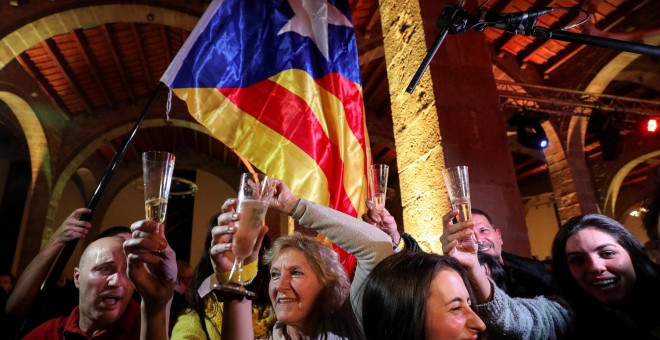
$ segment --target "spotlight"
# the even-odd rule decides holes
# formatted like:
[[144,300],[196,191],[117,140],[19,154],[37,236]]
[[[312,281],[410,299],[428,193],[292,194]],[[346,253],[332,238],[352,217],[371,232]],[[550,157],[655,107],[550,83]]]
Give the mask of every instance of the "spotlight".
[[509,125],[517,127],[517,141],[522,145],[529,148],[537,150],[545,149],[549,144],[546,134],[541,124],[544,121],[548,119],[547,113],[527,110],[522,110],[513,116],[508,120]]
[[651,117],[642,120],[642,129],[641,129],[643,134],[654,134],[658,131],[660,120],[659,118],[655,117]]

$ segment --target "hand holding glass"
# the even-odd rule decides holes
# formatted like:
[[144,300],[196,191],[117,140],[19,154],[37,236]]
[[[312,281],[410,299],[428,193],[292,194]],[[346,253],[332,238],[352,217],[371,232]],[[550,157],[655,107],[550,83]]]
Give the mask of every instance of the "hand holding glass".
[[146,219],[154,221],[158,223],[164,223],[165,221],[167,206],[175,160],[175,156],[168,152],[160,151],[147,151],[142,154],[143,174],[143,181]]
[[369,194],[372,201],[376,207],[376,211],[380,212],[384,209],[386,196],[388,178],[389,166],[384,164],[372,164],[369,169]]
[[[236,222],[236,232],[233,237],[232,246],[232,252],[235,257],[235,261],[230,274],[229,281],[221,285],[219,289],[244,295],[248,297],[255,297],[254,293],[247,290],[243,287],[242,271],[243,269],[243,262],[252,252],[255,245],[262,226],[263,226],[270,199],[273,194],[273,183],[266,175],[254,173],[244,173],[241,177],[238,195],[238,204],[237,211],[240,215],[240,219]],[[230,282],[235,272],[237,274],[236,283]]]
[[[458,222],[462,222],[471,220],[471,207],[469,187],[469,183],[468,170],[467,166],[459,166],[455,167],[447,168],[442,171],[445,186],[446,186],[451,203],[453,209],[457,209],[459,213],[457,217]],[[460,244],[463,248],[470,249],[476,244],[479,250],[482,251],[489,249],[490,245],[486,242],[478,242],[473,234],[471,237],[460,240]]]

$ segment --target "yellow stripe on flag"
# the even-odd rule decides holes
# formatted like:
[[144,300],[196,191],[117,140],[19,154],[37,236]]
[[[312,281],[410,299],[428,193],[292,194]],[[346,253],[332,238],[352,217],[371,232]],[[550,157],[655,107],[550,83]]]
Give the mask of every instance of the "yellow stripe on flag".
[[365,173],[365,153],[359,141],[355,136],[347,122],[343,104],[337,97],[317,84],[309,74],[299,69],[288,69],[274,76],[269,79],[292,92],[305,101],[315,115],[319,123],[332,143],[336,144],[340,152],[340,157],[344,165],[344,171],[343,184],[346,192],[359,217],[367,209],[363,203],[367,195],[367,181]]
[[[242,155],[250,154],[251,163],[272,177],[282,179],[291,189],[294,194],[326,206],[330,203],[327,177],[311,157],[294,144],[237,107],[221,93],[215,89],[203,88],[190,88],[188,89],[174,89],[175,94],[185,101],[192,116],[201,124],[208,128],[215,137],[230,147],[234,148]],[[269,150],[256,152],[253,150]]]

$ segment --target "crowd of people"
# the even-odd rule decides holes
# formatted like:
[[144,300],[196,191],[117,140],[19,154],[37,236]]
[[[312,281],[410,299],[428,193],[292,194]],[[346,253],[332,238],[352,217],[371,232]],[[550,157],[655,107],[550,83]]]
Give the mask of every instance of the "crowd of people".
[[[242,271],[247,286],[255,298],[214,288],[233,278],[232,240],[242,216],[237,211],[238,200],[229,198],[208,225],[203,254],[195,267],[177,259],[165,236],[164,225],[151,221],[138,221],[127,227],[110,228],[84,249],[71,282],[77,289],[77,305],[54,304],[61,308],[36,322],[22,336],[26,339],[167,339],[409,339],[660,339],[660,310],[655,306],[660,300],[660,219],[660,185],[648,203],[644,224],[650,240],[644,246],[618,221],[601,214],[576,215],[562,225],[552,243],[552,273],[540,262],[503,251],[502,228],[484,211],[473,208],[471,221],[457,222],[457,209],[443,215],[442,255],[423,252],[413,237],[401,231],[391,214],[367,201],[368,212],[358,219],[294,195],[283,181],[274,180],[274,193],[268,208],[290,216],[300,225],[325,236],[357,259],[357,266],[350,274],[342,265],[336,252],[317,238],[297,233],[270,240],[264,225]],[[91,225],[79,219],[88,209],[75,209],[15,283],[12,274],[0,272],[0,292],[4,309],[3,328],[26,316],[58,252],[69,241],[87,236]],[[471,236],[488,247],[465,246],[464,239]]]

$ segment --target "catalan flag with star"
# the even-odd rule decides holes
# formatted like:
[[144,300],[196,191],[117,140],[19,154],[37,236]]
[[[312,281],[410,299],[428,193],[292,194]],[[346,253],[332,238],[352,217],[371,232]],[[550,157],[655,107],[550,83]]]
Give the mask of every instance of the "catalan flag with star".
[[[296,195],[331,207],[353,216],[363,213],[367,189],[366,165],[371,161],[365,118],[356,42],[347,0],[214,0],[209,7],[161,79],[177,96],[185,101],[191,114],[220,140],[269,176],[284,180]],[[338,249],[346,268],[353,268],[355,259]]]

